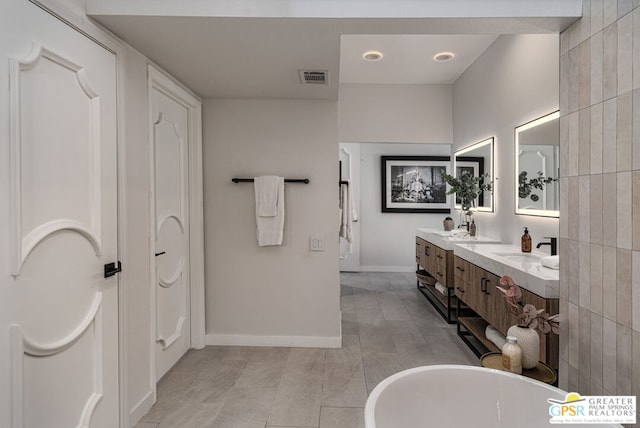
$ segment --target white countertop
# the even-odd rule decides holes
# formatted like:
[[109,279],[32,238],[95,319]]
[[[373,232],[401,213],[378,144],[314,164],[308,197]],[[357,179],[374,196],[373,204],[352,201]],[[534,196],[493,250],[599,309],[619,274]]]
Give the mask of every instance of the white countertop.
[[537,261],[541,258],[549,255],[545,252],[535,251],[528,253],[522,253],[519,246],[508,244],[469,243],[456,242],[453,248],[454,254],[498,276],[509,275],[520,287],[545,298],[559,298],[559,271],[544,267]]
[[449,232],[446,232],[441,229],[418,228],[415,235],[445,250],[453,250],[455,244],[460,243],[500,243],[500,241],[495,239],[481,236],[473,237],[469,236],[465,231],[455,229],[452,231],[454,235]]

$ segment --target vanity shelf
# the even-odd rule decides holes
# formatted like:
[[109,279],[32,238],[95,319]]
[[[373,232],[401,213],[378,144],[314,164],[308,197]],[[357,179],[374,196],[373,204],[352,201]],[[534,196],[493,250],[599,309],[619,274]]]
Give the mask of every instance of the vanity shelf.
[[480,357],[488,352],[502,352],[499,348],[485,337],[485,331],[489,323],[482,318],[477,316],[459,316],[457,326],[457,334],[478,357]]
[[454,324],[456,321],[456,307],[457,299],[452,288],[446,288],[447,292],[446,296],[439,292],[433,285],[423,284],[418,281],[417,288],[423,295],[449,324]]

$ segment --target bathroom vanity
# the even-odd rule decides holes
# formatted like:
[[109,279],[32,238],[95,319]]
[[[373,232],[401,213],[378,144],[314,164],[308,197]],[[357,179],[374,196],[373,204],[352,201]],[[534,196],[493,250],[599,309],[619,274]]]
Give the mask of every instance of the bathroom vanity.
[[[495,239],[481,238],[475,239],[470,237],[462,231],[445,232],[440,230],[420,228],[416,230],[416,262],[418,270],[423,269],[437,281],[445,287],[444,293],[437,290],[435,285],[417,281],[417,288],[442,316],[450,324],[456,323],[456,309],[458,304],[454,289],[455,284],[454,269],[454,253],[453,248],[455,243],[472,242],[484,242],[497,243]],[[465,307],[463,303],[459,311],[464,312]]]
[[[487,351],[501,351],[485,337],[486,326],[492,325],[505,336],[510,326],[517,324],[517,317],[508,310],[504,295],[498,288],[501,276],[509,274],[522,290],[522,305],[529,303],[539,309],[543,308],[549,314],[557,314],[559,309],[559,272],[539,265],[539,260],[547,254],[538,252],[522,253],[519,247],[511,245],[479,244],[459,244],[454,247],[454,270],[455,294],[460,304],[464,304],[474,312],[473,316],[460,316],[457,320],[457,333],[478,356]],[[540,360],[557,370],[559,346],[558,335],[551,334],[540,334]]]
[[[501,351],[485,335],[486,326],[492,325],[505,336],[510,326],[517,324],[517,317],[508,310],[504,295],[498,288],[501,276],[509,275],[522,290],[522,305],[529,303],[550,314],[557,314],[559,310],[559,271],[542,267],[538,261],[547,254],[542,252],[522,253],[519,247],[500,243],[494,239],[480,237],[476,240],[459,231],[448,232],[432,229],[416,229],[416,262],[418,270],[422,269],[443,285],[442,292],[428,282],[417,281],[417,288],[449,324],[456,323],[458,336],[479,356],[489,351],[494,352]],[[540,334],[540,361],[558,370],[559,336],[551,334]]]

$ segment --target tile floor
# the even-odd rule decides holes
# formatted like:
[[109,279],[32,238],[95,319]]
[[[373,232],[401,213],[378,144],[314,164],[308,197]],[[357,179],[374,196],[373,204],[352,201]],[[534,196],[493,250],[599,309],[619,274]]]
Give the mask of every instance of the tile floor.
[[363,410],[368,393],[382,380],[395,372],[418,366],[444,363],[479,365],[478,360],[456,335],[455,325],[447,325],[415,287],[415,275],[407,273],[343,273],[341,277],[342,291],[342,315],[343,349],[231,347],[216,346],[189,351],[159,383],[157,403],[135,428],[265,428],[282,427],[353,428],[364,427]]

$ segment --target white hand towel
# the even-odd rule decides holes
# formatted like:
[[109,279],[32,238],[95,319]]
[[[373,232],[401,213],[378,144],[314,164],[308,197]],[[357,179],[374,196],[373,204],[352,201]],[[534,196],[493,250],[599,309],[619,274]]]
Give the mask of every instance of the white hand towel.
[[[284,178],[280,177],[276,177],[277,185],[274,189],[266,189],[266,191],[276,193],[263,198],[265,191],[262,187],[262,177],[258,177],[254,179],[254,184],[256,207],[256,214],[257,236],[259,246],[263,246],[282,245],[283,239],[285,202],[284,201]],[[261,215],[261,202],[265,200],[274,200],[276,204],[275,216],[265,216]]]
[[502,348],[506,342],[506,337],[492,325],[488,325],[485,331],[485,337],[490,341],[496,345],[499,349],[503,349]]
[[559,258],[558,254],[553,256],[548,256],[541,258],[540,263],[543,266],[551,269],[558,270],[559,268]]
[[351,243],[353,238],[352,234],[353,222],[357,221],[357,214],[354,207],[352,187],[351,183],[347,179],[347,184],[341,184],[340,189],[340,203],[341,211],[339,236]]
[[278,189],[280,177],[274,176],[262,176],[254,178],[254,184],[256,191],[256,201],[258,208],[258,215],[262,217],[274,217],[277,215]]

